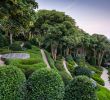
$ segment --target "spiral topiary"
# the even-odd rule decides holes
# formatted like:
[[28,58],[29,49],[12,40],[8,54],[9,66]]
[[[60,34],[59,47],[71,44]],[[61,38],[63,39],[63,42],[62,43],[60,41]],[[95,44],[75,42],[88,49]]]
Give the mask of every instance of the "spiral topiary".
[[26,85],[25,84],[26,80],[24,75],[20,69],[13,66],[14,67],[10,66],[3,66],[5,67],[0,67],[0,100],[25,100],[26,87],[25,87]]
[[41,69],[39,70],[34,72],[29,78],[27,83],[28,91],[28,100],[63,100],[64,92],[64,84],[61,77],[56,71],[49,69]]

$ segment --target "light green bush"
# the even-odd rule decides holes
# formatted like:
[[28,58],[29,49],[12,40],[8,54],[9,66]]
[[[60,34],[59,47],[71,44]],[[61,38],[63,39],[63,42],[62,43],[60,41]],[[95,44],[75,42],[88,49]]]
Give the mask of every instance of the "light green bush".
[[49,69],[40,69],[42,70],[35,71],[29,78],[27,83],[28,91],[28,100],[63,100],[64,90],[64,84],[61,77],[56,71]]
[[0,68],[0,100],[25,100],[26,90],[26,86],[25,84],[26,80],[24,75],[20,69],[13,66],[14,67],[10,66],[7,67],[5,66],[1,67]]

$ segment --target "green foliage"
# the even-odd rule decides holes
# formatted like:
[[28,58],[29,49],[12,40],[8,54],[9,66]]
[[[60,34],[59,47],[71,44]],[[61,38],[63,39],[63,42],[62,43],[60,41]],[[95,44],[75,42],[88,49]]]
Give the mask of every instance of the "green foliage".
[[32,49],[32,44],[29,42],[25,42],[24,44],[24,48],[31,49]]
[[60,71],[64,71],[65,69],[64,68],[62,59],[59,59],[55,61],[55,65],[59,72]]
[[10,51],[11,50],[14,51],[21,51],[22,49],[19,43],[17,42],[14,43],[9,46]]
[[88,77],[84,76],[77,76],[79,77],[75,77],[66,88],[64,100],[97,100],[95,92],[95,87],[92,81],[92,79],[91,81]]
[[4,46],[4,38],[0,32],[0,48]]
[[36,39],[37,38],[32,38],[30,41],[31,44],[35,46],[38,46],[39,45]]
[[29,49],[25,51],[22,51],[22,53],[25,52],[25,53],[29,53],[30,54],[30,58],[28,59],[9,59],[5,60],[5,64],[9,65],[13,65],[18,67],[19,68],[25,73],[27,79],[35,70],[37,70],[41,68],[45,68],[46,66],[46,65],[43,60],[42,57],[41,53],[39,48],[33,46],[32,49]]
[[28,87],[28,100],[63,100],[64,90],[64,84],[62,80],[60,75],[55,71],[50,69],[42,69],[37,71],[36,71],[29,77],[27,85]]
[[54,61],[51,56],[50,53],[45,50],[45,53],[48,61],[51,67],[52,68],[56,69]]
[[96,93],[97,93],[98,99],[99,100],[110,100],[110,91],[104,87],[100,86],[99,87]]
[[99,75],[95,74],[91,77],[97,82],[97,83],[103,86],[104,86],[104,80],[102,78],[101,79]]
[[68,84],[69,84],[72,79],[70,75],[65,71],[60,71],[59,73],[62,77],[63,81],[66,87]]
[[25,100],[26,90],[26,86],[25,84],[26,80],[24,75],[20,69],[15,67],[16,66],[11,67],[13,66],[4,66],[0,68],[0,100]]
[[77,67],[74,69],[73,76],[84,75],[89,76],[87,77],[92,77],[91,69],[90,71],[88,68],[84,67]]

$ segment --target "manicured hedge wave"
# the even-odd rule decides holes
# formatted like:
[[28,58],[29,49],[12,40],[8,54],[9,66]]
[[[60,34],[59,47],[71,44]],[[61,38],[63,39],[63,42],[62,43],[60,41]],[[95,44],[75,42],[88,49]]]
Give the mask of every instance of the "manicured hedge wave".
[[28,83],[28,91],[29,89],[28,94],[28,100],[63,100],[64,90],[64,84],[62,80],[60,75],[55,71],[50,69],[41,69],[37,71],[36,71],[29,77],[28,81],[27,85]]
[[25,95],[26,91],[25,84],[26,80],[24,75],[20,69],[19,68],[7,66],[7,68],[5,65],[4,67],[0,67],[0,100],[25,100]]

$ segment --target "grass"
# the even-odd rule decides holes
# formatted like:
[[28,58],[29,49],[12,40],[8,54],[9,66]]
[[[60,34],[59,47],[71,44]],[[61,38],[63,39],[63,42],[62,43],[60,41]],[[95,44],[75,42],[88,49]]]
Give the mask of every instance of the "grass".
[[107,89],[101,86],[99,86],[99,88],[96,93],[98,98],[98,100],[110,100],[110,91]]
[[52,58],[50,53],[45,50],[46,51],[44,51],[47,58],[49,64],[51,68],[56,69],[54,60]]

